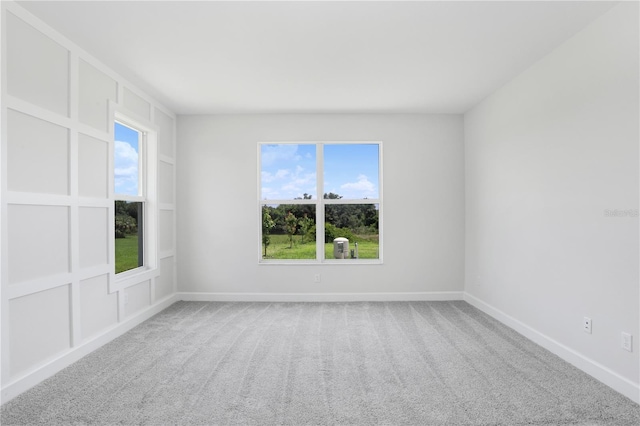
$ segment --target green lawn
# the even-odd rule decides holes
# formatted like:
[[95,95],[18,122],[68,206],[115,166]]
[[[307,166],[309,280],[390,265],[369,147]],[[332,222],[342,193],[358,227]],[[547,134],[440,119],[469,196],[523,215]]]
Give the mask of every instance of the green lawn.
[[[288,235],[271,235],[271,242],[267,249],[267,257],[264,256],[264,244],[262,247],[263,258],[268,259],[316,259],[316,247],[315,240],[302,243],[299,235],[294,235],[294,241],[293,248],[290,248],[289,238]],[[368,237],[363,237],[359,239],[358,244],[359,258],[364,259],[378,259],[378,248],[377,235],[376,238],[366,239]],[[325,259],[333,259],[333,243],[327,243],[325,246]],[[354,249],[354,243],[350,241],[349,250]]]
[[[361,259],[377,259],[380,257],[378,255],[379,243],[376,241],[360,240],[362,241],[358,241],[358,257]],[[325,246],[325,259],[334,259],[333,252],[333,243],[326,243]],[[349,251],[355,249],[354,243],[351,241],[349,241]]]
[[137,268],[138,266],[138,239],[137,235],[127,235],[126,238],[115,238],[115,249],[116,273],[118,273]]

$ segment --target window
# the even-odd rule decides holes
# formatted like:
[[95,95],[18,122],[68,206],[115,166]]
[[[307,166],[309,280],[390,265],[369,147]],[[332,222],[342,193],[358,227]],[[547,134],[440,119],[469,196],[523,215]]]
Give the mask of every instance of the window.
[[117,274],[145,266],[145,224],[146,196],[144,150],[146,141],[144,132],[121,122],[116,121],[114,125],[114,196],[115,270]]
[[283,262],[314,261],[344,263],[379,263],[381,259],[381,208],[382,204],[381,175],[381,142],[348,143],[259,143],[259,153],[260,181],[259,185],[260,229],[260,262]]

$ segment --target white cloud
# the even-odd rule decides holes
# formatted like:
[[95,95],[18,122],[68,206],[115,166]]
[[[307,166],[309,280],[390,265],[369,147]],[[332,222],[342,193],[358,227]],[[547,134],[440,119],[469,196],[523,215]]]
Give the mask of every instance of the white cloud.
[[263,166],[269,166],[273,164],[278,161],[289,160],[295,160],[299,159],[299,155],[297,155],[298,146],[294,144],[281,144],[279,145],[263,145],[261,153],[261,161]]
[[288,170],[279,169],[276,173],[275,178],[279,179],[283,179],[290,175],[290,171]]
[[315,162],[307,160],[314,158],[313,154],[302,149],[297,145],[283,144],[279,145],[264,145],[261,149],[261,181],[263,185],[267,185],[272,189],[268,194],[263,191],[263,198],[272,196],[281,199],[290,199],[302,197],[304,193],[315,195],[316,191],[316,183]]
[[376,189],[374,184],[368,180],[367,176],[363,175],[359,175],[356,182],[346,183],[340,186],[342,191],[339,195],[344,195],[345,198],[364,198],[370,196],[376,195]]
[[271,172],[263,171],[261,173],[261,179],[263,183],[269,183],[277,180],[281,180],[285,179],[289,176],[291,176],[291,172],[289,170],[283,169],[279,169],[275,174],[269,173]]
[[316,172],[304,173],[305,169],[301,166],[297,165],[295,171],[284,169],[279,169],[275,174],[264,171],[261,172],[261,180],[263,184],[268,183],[272,184],[275,183],[280,185],[278,190],[265,187],[262,188],[262,198],[268,198],[281,197],[285,199],[291,198],[300,197],[305,193],[315,193],[316,177]]
[[134,195],[138,195],[138,186],[139,160],[138,153],[129,143],[121,141],[115,141],[114,148],[114,170],[115,192],[119,194]]
[[279,195],[277,191],[269,187],[262,187],[261,189],[261,193],[262,199],[278,198],[278,194]]
[[300,187],[294,183],[289,183],[284,185],[280,188],[284,191],[288,193],[293,193],[295,194],[299,192],[300,191]]

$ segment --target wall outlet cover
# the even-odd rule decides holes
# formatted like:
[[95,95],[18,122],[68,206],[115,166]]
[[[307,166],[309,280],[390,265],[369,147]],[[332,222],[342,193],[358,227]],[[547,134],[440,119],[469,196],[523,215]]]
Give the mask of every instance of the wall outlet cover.
[[622,349],[632,352],[632,335],[628,333],[624,332],[621,333],[621,339],[622,337],[621,343]]

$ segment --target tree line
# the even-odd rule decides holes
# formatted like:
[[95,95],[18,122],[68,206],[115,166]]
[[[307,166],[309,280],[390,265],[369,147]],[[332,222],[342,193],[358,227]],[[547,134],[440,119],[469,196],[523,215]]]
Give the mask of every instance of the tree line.
[[[266,205],[262,206],[262,237],[266,255],[266,250],[270,242],[270,234],[288,235],[290,247],[293,247],[293,235],[299,235],[301,243],[315,240],[316,228],[316,213],[314,204],[282,204],[274,207]],[[334,238],[341,237],[347,238],[351,241],[357,240],[357,235],[373,235],[378,234],[379,213],[374,204],[333,204],[325,206],[325,242],[331,242]],[[343,197],[333,193],[323,194],[324,199],[339,199]],[[304,194],[302,198],[296,199],[311,199],[310,195]]]

